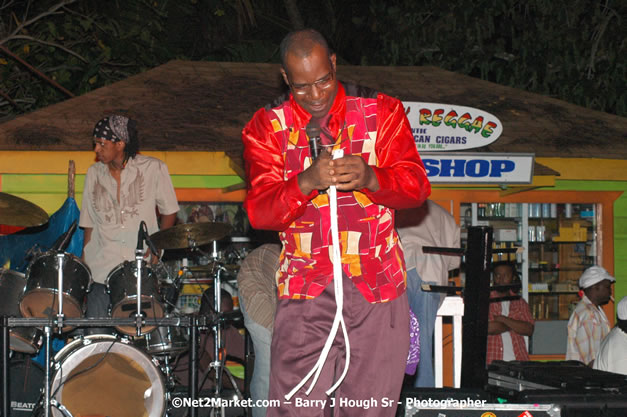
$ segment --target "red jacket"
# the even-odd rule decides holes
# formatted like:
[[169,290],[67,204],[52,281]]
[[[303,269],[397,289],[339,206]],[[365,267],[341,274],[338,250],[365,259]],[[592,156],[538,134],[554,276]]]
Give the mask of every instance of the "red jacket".
[[[366,189],[352,192],[338,192],[338,218],[343,270],[369,302],[384,302],[395,298],[405,291],[405,270],[402,252],[394,226],[394,210],[420,206],[429,195],[431,189],[401,102],[381,93],[368,97],[347,94],[341,83],[330,112],[329,129],[336,140],[334,149],[343,148],[345,154],[360,155],[372,166],[380,186],[379,192],[372,192]],[[332,279],[332,264],[330,258],[330,222],[328,196],[315,191],[305,196],[298,186],[297,175],[310,165],[311,159],[305,128],[311,116],[294,101],[292,96],[274,109],[260,109],[243,130],[244,155],[249,186],[244,206],[254,228],[280,231],[283,248],[277,279],[280,298],[311,298],[319,295]]]

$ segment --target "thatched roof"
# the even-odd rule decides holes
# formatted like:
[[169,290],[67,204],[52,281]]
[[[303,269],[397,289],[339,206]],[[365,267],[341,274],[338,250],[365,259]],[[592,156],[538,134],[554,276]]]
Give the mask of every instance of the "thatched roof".
[[[284,87],[275,64],[172,61],[159,67],[83,95],[18,117],[0,125],[0,150],[91,150],[91,131],[96,121],[111,111],[121,110],[138,121],[142,150],[181,151],[224,151],[238,162],[241,151],[240,131],[255,111],[281,93]],[[503,134],[495,143],[475,151],[506,152],[534,152],[537,157],[585,157],[627,159],[627,118],[590,110],[561,101],[484,81],[433,67],[381,67],[339,66],[339,78],[374,88],[404,100],[464,105],[488,111],[498,117],[504,126]]]

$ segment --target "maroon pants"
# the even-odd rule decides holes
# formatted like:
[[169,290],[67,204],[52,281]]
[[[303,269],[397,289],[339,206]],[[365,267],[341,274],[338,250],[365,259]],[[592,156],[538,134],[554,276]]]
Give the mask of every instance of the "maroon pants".
[[409,309],[406,293],[391,302],[376,304],[368,303],[348,278],[343,278],[344,299],[344,318],[350,342],[350,367],[344,381],[330,397],[325,394],[341,374],[344,368],[346,347],[341,328],[338,331],[318,381],[309,396],[304,392],[310,387],[313,377],[288,401],[284,398],[315,365],[329,333],[336,311],[333,284],[328,285],[322,294],[312,300],[280,300],[277,307],[271,351],[270,399],[280,401],[281,406],[271,405],[266,416],[296,416],[300,417],[317,416],[342,416],[379,417],[394,416],[399,400],[409,348]]

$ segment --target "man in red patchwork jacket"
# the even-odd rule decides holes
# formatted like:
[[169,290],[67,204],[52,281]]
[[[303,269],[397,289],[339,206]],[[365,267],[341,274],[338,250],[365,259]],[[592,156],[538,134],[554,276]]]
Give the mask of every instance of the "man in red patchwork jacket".
[[[291,92],[284,99],[258,111],[243,130],[248,188],[245,207],[253,228],[278,231],[283,245],[276,279],[279,299],[271,349],[270,399],[279,399],[282,407],[268,407],[268,416],[310,416],[327,415],[332,407],[343,407],[343,415],[378,416],[394,415],[402,383],[409,344],[409,318],[403,254],[394,225],[394,210],[419,206],[430,194],[430,185],[401,102],[384,94],[338,82],[336,71],[336,58],[321,35],[312,29],[289,33],[281,45],[282,75]],[[344,368],[348,348],[341,330],[337,333],[317,382],[308,396],[305,392],[311,383],[307,383],[288,402],[285,397],[316,364],[336,316],[335,288],[333,284],[331,214],[328,188],[335,185],[337,192],[337,217],[342,275],[343,315],[350,344],[350,365],[344,381],[329,397],[325,392],[334,384]],[[309,140],[319,136],[321,149],[319,157],[312,155]],[[343,150],[343,158],[333,159],[332,152]]]

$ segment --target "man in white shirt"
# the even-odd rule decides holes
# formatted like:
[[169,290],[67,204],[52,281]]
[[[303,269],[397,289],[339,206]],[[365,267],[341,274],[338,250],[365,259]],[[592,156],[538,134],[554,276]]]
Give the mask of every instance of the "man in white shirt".
[[449,270],[459,268],[461,257],[453,255],[425,254],[422,250],[423,246],[445,247],[460,248],[460,229],[453,216],[435,202],[428,200],[418,208],[397,211],[396,216],[397,231],[402,243],[407,272],[407,292],[411,310],[417,316],[420,327],[420,361],[418,365],[414,387],[435,387],[435,381],[432,354],[434,329],[437,311],[444,298],[444,293],[423,291],[421,287],[423,282],[434,285],[447,286]]
[[113,115],[104,118],[96,124],[93,134],[94,149],[98,161],[88,169],[85,179],[81,214],[79,224],[84,230],[83,258],[91,270],[94,285],[88,295],[86,316],[91,317],[104,317],[108,314],[109,300],[105,285],[109,273],[121,263],[135,259],[135,251],[138,246],[138,233],[141,220],[146,223],[148,235],[158,231],[159,227],[156,209],[160,212],[160,230],[166,229],[174,225],[179,208],[173,186],[165,163],[157,159],[138,154],[139,146],[135,121],[121,115]]
[[601,343],[598,353],[594,362],[593,368],[620,374],[627,375],[627,295],[617,305],[617,324]]
[[585,270],[579,280],[579,286],[584,292],[583,298],[577,305],[568,322],[568,336],[566,356],[566,360],[577,360],[592,366],[601,342],[610,331],[609,322],[601,307],[609,302],[611,294],[611,286],[615,279],[603,268],[599,266],[592,266]]

